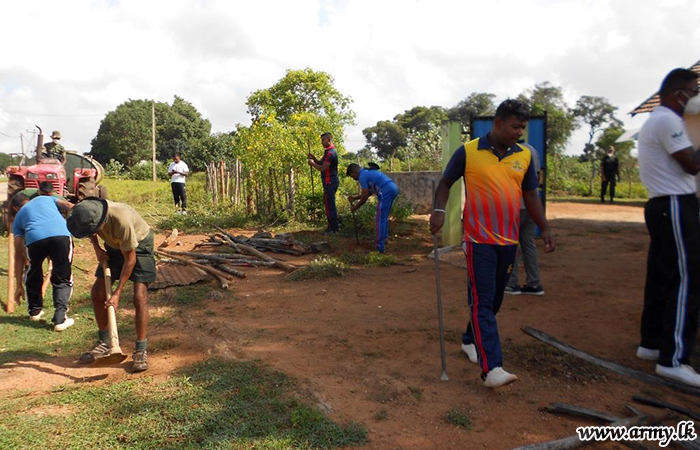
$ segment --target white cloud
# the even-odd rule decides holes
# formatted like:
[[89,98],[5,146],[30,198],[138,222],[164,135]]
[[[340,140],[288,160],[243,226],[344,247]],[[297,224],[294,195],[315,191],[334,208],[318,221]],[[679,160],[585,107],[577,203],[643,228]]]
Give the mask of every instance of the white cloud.
[[[131,97],[171,101],[176,94],[193,103],[213,123],[215,131],[229,131],[236,122],[248,123],[244,99],[254,90],[269,86],[291,69],[310,67],[332,73],[341,92],[353,98],[358,125],[347,130],[349,149],[363,146],[362,129],[417,105],[453,105],[473,91],[490,91],[502,99],[514,96],[538,82],[549,81],[564,87],[571,104],[582,94],[605,96],[618,106],[627,124],[638,126],[641,119],[630,120],[626,113],[653,92],[669,69],[694,63],[700,53],[694,44],[700,37],[694,20],[700,16],[700,2],[681,0],[670,2],[619,0],[574,0],[416,1],[314,0],[257,2],[214,0],[196,1],[88,0],[66,2],[30,1],[4,3],[0,31],[3,48],[0,63],[0,132],[15,136],[39,123],[45,130],[60,129],[69,148],[87,152],[103,115]],[[19,140],[0,136],[0,152],[18,152]],[[569,152],[578,153],[586,133],[579,131],[572,140]]]

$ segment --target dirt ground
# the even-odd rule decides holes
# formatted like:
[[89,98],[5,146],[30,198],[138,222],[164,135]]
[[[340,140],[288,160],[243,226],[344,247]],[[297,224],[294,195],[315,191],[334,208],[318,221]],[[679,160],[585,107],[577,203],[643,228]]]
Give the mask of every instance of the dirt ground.
[[[523,296],[507,297],[498,317],[504,352],[504,367],[519,376],[518,382],[496,391],[483,387],[478,366],[470,364],[460,349],[461,333],[467,321],[465,270],[442,263],[442,289],[446,327],[449,382],[441,382],[437,315],[433,261],[424,257],[432,250],[425,217],[414,218],[411,235],[393,238],[389,249],[402,265],[358,270],[345,277],[322,281],[290,282],[276,269],[247,269],[248,279],[238,281],[230,292],[222,292],[212,283],[209,299],[163,326],[151,329],[150,341],[172,341],[171,348],[152,356],[152,368],[142,376],[165,376],[184,364],[213,355],[242,359],[258,359],[296,378],[305,393],[335,420],[364,422],[370,433],[366,449],[504,449],[573,435],[576,427],[593,423],[549,414],[540,409],[552,402],[567,402],[623,416],[633,394],[655,395],[677,404],[690,404],[683,397],[666,390],[636,382],[574,360],[522,333],[522,326],[538,328],[579,349],[647,371],[653,371],[653,364],[636,359],[648,238],[640,206],[549,203],[548,212],[557,245],[556,253],[540,255],[542,281],[547,293],[542,297]],[[55,363],[25,361],[0,374],[0,390],[28,376],[42,389],[55,384],[88,381],[107,375],[109,381],[130,377],[123,367],[104,369],[76,367],[71,360],[57,358]],[[445,422],[445,414],[454,407],[465,411],[474,426],[468,431]],[[190,248],[204,236],[183,236],[183,251]],[[334,245],[337,252],[355,243],[340,238]],[[312,258],[283,258],[300,265]],[[618,448],[613,443],[599,448]]]

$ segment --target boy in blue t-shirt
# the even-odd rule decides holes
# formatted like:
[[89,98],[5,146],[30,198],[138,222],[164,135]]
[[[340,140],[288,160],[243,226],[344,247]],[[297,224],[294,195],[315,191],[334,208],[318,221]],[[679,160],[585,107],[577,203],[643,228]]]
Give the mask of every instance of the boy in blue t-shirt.
[[73,243],[64,218],[58,208],[65,211],[73,206],[67,202],[47,195],[40,195],[30,201],[26,195],[18,193],[11,198],[10,209],[15,216],[12,227],[15,237],[16,255],[14,263],[18,269],[16,273],[21,276],[24,263],[25,246],[30,265],[25,280],[29,319],[36,322],[44,315],[42,290],[43,278],[42,264],[48,257],[52,263],[51,279],[55,312],[52,320],[56,331],[63,331],[74,324],[74,319],[66,317],[73,284],[71,269],[73,253]]
[[358,164],[350,164],[347,168],[346,174],[360,183],[361,189],[361,194],[347,197],[351,204],[356,200],[360,200],[352,206],[350,211],[354,212],[367,202],[368,197],[373,194],[377,196],[377,204],[375,225],[376,231],[376,248],[380,253],[384,253],[385,249],[385,244],[388,237],[388,220],[392,205],[399,192],[397,187],[393,180],[379,170],[362,169]]

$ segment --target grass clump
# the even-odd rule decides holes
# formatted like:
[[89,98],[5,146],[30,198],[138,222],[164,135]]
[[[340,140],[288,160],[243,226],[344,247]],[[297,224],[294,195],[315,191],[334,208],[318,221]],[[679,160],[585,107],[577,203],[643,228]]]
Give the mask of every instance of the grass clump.
[[468,431],[472,429],[473,425],[471,420],[467,413],[458,407],[454,407],[446,413],[444,417],[444,421],[449,424],[460,427]]
[[308,265],[295,271],[288,276],[287,275],[287,280],[293,281],[316,280],[321,280],[336,277],[341,277],[345,275],[348,270],[347,264],[337,258],[326,256],[320,256],[316,258]]
[[376,252],[372,252],[367,254],[344,252],[339,257],[340,261],[348,265],[355,266],[365,267],[369,268],[374,267],[387,267],[396,264],[396,258],[393,256]]
[[0,448],[43,448],[48,450],[70,448],[137,449],[325,449],[363,444],[367,439],[367,432],[361,425],[354,423],[340,425],[327,418],[320,412],[295,398],[293,394],[294,383],[282,373],[272,371],[258,363],[209,360],[179,372],[168,379],[156,381],[147,377],[87,388],[64,386],[48,395],[28,397],[18,396],[0,398]]

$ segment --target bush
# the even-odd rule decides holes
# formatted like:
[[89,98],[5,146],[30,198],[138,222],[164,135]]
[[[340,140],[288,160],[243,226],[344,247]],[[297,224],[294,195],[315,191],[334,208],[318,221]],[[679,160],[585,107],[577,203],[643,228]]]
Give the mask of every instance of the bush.
[[[141,162],[132,167],[128,171],[130,179],[137,180],[143,180],[145,181],[152,180],[152,164],[149,162]],[[156,176],[158,180],[166,181],[170,179],[168,172],[168,164],[157,161],[156,164]]]
[[294,281],[301,281],[313,279],[319,280],[336,277],[341,277],[345,275],[348,268],[346,264],[339,260],[339,259],[327,256],[319,256],[308,265],[291,273],[287,278],[287,280]]
[[126,171],[125,165],[114,159],[110,159],[109,163],[105,167],[105,176],[109,178],[120,178]]

